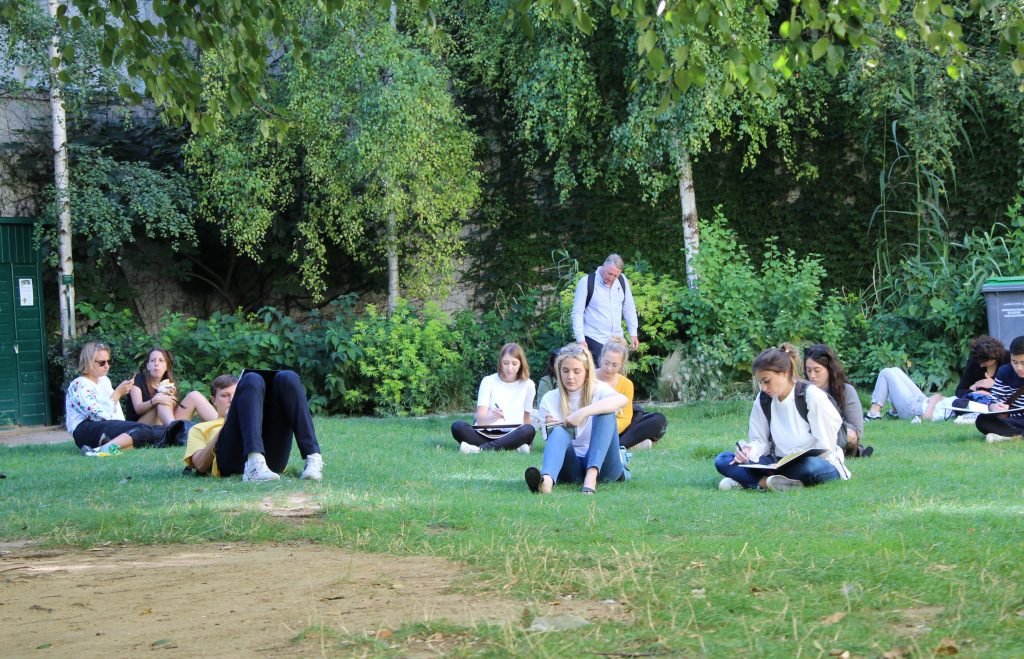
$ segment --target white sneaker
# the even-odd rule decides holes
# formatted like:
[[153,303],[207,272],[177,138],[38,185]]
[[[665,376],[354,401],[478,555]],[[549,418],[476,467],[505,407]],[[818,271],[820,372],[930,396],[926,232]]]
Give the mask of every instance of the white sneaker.
[[742,489],[743,487],[740,483],[733,479],[728,477],[724,477],[720,482],[718,488],[723,491],[737,489]]
[[959,424],[969,424],[973,425],[976,421],[980,414],[974,413],[968,413],[956,417],[954,420],[954,423]]
[[260,454],[256,455],[246,460],[243,475],[243,482],[256,482],[278,480],[280,479],[280,475],[270,470],[267,465],[264,456]]
[[307,456],[305,462],[305,467],[301,475],[301,479],[322,480],[323,462],[321,454],[315,453]]
[[479,453],[481,449],[477,446],[464,442],[460,443],[460,452],[464,454],[468,454]]
[[781,475],[774,475],[768,477],[766,481],[767,489],[778,492],[787,490],[803,488],[804,484],[798,480],[790,479]]
[[647,450],[653,448],[653,441],[649,439],[646,439],[640,442],[639,442],[631,447],[631,450]]
[[995,443],[999,442],[1012,441],[1020,438],[1020,436],[1006,436],[1000,435],[996,433],[988,433],[985,437],[987,443]]
[[516,451],[519,453],[529,454],[531,450],[531,446],[528,444],[524,444],[518,447],[517,447]]
[[921,418],[920,416],[916,416],[911,420],[911,424],[921,424],[922,422]]

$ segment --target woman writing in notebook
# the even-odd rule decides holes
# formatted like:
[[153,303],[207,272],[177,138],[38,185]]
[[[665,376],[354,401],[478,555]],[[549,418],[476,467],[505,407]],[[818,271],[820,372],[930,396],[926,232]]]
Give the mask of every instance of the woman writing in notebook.
[[556,483],[573,483],[582,485],[581,490],[584,494],[594,494],[598,481],[616,481],[623,478],[624,472],[620,457],[615,412],[628,403],[627,398],[596,378],[593,361],[588,350],[577,344],[570,344],[560,349],[556,364],[558,388],[547,393],[540,403],[538,412],[550,428],[544,450],[542,468],[530,467],[526,470],[525,479],[530,491],[548,494]]
[[475,453],[485,450],[516,450],[528,454],[536,431],[531,422],[531,416],[536,388],[530,377],[527,359],[521,347],[515,343],[507,343],[500,348],[497,363],[497,372],[483,378],[479,387],[474,426],[462,421],[455,421],[451,427],[452,436],[459,445],[461,453]]
[[[837,435],[844,425],[841,416],[826,394],[817,387],[796,379],[798,355],[795,348],[788,343],[779,347],[765,350],[754,359],[752,368],[760,393],[753,403],[749,421],[748,440],[745,445],[737,441],[737,451],[720,453],[715,460],[715,466],[724,477],[719,485],[720,489],[744,488],[780,491],[818,484],[837,479],[848,479],[851,475],[845,465],[843,450],[837,444]],[[744,464],[774,465],[788,455],[809,449],[818,449],[821,455],[806,455],[787,464],[777,470],[749,469]]]

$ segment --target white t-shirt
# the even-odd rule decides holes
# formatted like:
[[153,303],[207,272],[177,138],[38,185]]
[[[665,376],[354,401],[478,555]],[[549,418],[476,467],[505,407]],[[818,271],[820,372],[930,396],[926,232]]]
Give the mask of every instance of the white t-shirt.
[[[539,416],[538,422],[543,423],[544,419],[549,415],[561,422],[562,416],[560,402],[560,390],[556,388],[545,394],[539,406],[538,412]],[[589,449],[592,427],[592,415],[580,426],[576,428],[573,443],[574,451],[578,457],[584,457]],[[597,380],[591,403],[595,402],[617,394],[612,387],[603,381]],[[571,413],[581,408],[582,388],[574,392],[569,392],[569,412]]]
[[111,382],[107,376],[100,377],[95,383],[86,377],[82,376],[77,378],[69,385],[66,397],[66,426],[69,432],[73,433],[75,429],[82,421],[89,420],[97,421],[106,420],[124,420],[124,414],[119,402],[112,399],[113,389]]
[[[935,404],[931,421],[936,422],[944,421],[955,417],[955,412],[952,408],[957,398],[955,397],[946,397]],[[927,399],[922,402],[919,414],[922,418],[928,406],[928,401]]]
[[533,381],[529,379],[515,381],[510,383],[502,380],[499,374],[495,373],[482,379],[478,392],[477,407],[483,407],[500,410],[503,416],[505,424],[522,423],[524,418],[524,414],[532,410],[536,390]]

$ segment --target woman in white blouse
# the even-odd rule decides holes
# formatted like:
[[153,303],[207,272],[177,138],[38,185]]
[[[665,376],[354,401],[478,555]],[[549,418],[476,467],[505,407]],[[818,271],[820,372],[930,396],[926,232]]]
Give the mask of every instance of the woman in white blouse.
[[[81,375],[69,385],[65,399],[66,415],[66,426],[84,455],[92,455],[107,449],[111,444],[123,449],[127,449],[149,445],[162,440],[171,429],[164,427],[158,429],[146,424],[126,421],[119,401],[132,387],[132,379],[124,380],[115,388],[107,376],[112,362],[109,347],[100,342],[89,342],[83,346],[79,359],[79,371]],[[184,428],[174,428],[174,432],[181,432]]]
[[[746,488],[778,491],[804,487],[838,479],[848,479],[851,475],[845,465],[843,449],[837,445],[838,434],[843,428],[843,421],[838,411],[825,392],[813,385],[796,379],[798,354],[790,343],[761,352],[753,362],[753,370],[760,392],[753,404],[749,421],[748,442],[744,445],[737,441],[737,452],[723,452],[715,458],[716,469],[724,476],[719,485],[720,489]],[[741,466],[748,463],[772,466],[787,456],[806,449],[818,449],[818,455],[805,455],[774,470],[751,469]]]

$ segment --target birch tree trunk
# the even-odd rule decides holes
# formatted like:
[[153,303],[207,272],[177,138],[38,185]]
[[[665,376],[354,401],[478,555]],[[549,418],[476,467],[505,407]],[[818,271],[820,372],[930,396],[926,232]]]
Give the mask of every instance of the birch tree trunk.
[[[387,251],[386,257],[387,261],[388,291],[387,303],[388,313],[393,313],[397,305],[399,296],[399,276],[398,245],[395,213],[391,210],[388,215],[386,229]],[[393,30],[397,30],[397,4],[393,0],[390,5],[390,23]]]
[[[61,329],[63,351],[66,353],[70,340],[76,336],[75,306],[75,298],[71,236],[71,220],[67,147],[66,121],[59,77],[60,66],[53,65],[60,53],[59,37],[55,33],[50,41],[48,51],[50,62],[50,78],[49,101],[51,113],[52,133],[52,145],[54,156],[54,179],[59,216],[58,226],[60,273],[58,280]],[[51,19],[55,20],[60,2],[56,0],[48,0],[48,13]]]
[[698,285],[698,274],[695,267],[694,262],[699,252],[699,240],[698,217],[695,198],[691,163],[687,154],[683,154],[680,159],[679,176],[679,191],[681,208],[686,266],[687,283],[689,288],[696,289]]

